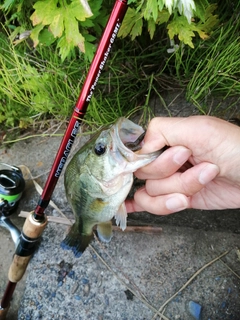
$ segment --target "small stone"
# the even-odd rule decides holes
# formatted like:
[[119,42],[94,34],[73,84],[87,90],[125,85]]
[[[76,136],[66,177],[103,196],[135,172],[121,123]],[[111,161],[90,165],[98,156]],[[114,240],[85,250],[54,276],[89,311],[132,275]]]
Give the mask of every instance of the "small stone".
[[109,300],[108,296],[103,297],[105,298],[105,302],[106,306],[109,306]]
[[134,294],[128,289],[123,292],[126,294],[127,300],[133,300]]
[[68,274],[68,278],[69,277],[72,279],[74,279],[75,275],[75,271],[71,270]]
[[78,295],[76,295],[74,296],[76,300],[80,301],[81,299],[82,298]]
[[88,284],[87,283],[84,287],[83,292],[84,290],[84,295],[87,296],[89,295],[90,289],[90,285]]
[[93,304],[98,306],[102,304],[101,300],[97,298],[96,298],[94,302],[95,303]]
[[89,280],[85,278],[82,278],[81,280],[83,284],[88,284],[89,282]]
[[102,281],[101,277],[99,277],[97,282],[97,286],[98,288],[101,287],[102,283]]
[[201,318],[201,313],[202,309],[201,305],[200,305],[197,303],[193,301],[190,301],[189,304],[189,310],[190,314],[194,317],[195,320],[200,320]]
[[56,293],[56,297],[59,301],[63,301],[64,300],[63,295],[62,293],[58,292]]
[[35,303],[32,299],[30,302],[31,307],[32,306],[36,305],[35,304]]
[[72,288],[71,293],[74,294],[77,290],[79,286],[78,283],[75,283]]
[[51,294],[49,290],[48,289],[44,289],[43,294],[44,292],[45,297],[48,298]]
[[59,214],[57,210],[55,209],[52,210],[52,215],[57,217],[58,215],[59,217]]

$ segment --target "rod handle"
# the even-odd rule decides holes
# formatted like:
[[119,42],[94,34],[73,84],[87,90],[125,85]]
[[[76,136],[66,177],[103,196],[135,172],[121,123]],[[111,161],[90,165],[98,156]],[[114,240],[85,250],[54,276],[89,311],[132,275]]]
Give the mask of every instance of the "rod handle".
[[34,217],[34,211],[33,211],[31,212],[30,212],[26,219],[22,230],[23,234],[29,238],[36,239],[34,238],[39,238],[42,234],[47,224],[47,219],[45,216],[43,221],[37,221]]
[[9,309],[10,307],[10,303],[7,308],[0,308],[0,320],[5,320]]
[[39,241],[39,238],[43,232],[47,224],[47,219],[45,216],[42,222],[34,219],[34,212],[31,212],[26,219],[24,224],[23,229],[18,246],[14,255],[13,260],[9,269],[8,276],[10,282],[16,283],[21,280],[24,274],[31,257],[34,252]]
[[8,276],[9,281],[16,283],[17,282],[21,280],[24,274],[28,264],[31,258],[31,255],[26,257],[22,257],[15,254],[12,262],[9,269]]

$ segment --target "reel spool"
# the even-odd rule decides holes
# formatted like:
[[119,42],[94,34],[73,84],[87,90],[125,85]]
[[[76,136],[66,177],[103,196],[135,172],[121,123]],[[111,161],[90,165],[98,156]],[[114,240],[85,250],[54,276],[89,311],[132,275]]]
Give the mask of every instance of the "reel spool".
[[25,187],[25,183],[21,170],[17,167],[9,165],[4,163],[0,163],[0,167],[4,166],[5,167],[9,168],[11,169],[6,169],[0,170],[0,215],[7,216],[11,215],[17,208],[18,204],[23,192]]

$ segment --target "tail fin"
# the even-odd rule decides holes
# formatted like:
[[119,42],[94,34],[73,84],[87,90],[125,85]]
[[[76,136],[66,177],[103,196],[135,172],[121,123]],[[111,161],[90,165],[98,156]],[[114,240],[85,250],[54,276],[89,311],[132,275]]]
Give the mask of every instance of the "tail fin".
[[87,247],[93,238],[93,234],[89,235],[84,235],[79,232],[79,229],[76,223],[74,223],[71,228],[70,231],[66,237],[61,243],[60,245],[61,247],[62,248],[66,250],[72,250],[74,254],[76,257],[80,257]]

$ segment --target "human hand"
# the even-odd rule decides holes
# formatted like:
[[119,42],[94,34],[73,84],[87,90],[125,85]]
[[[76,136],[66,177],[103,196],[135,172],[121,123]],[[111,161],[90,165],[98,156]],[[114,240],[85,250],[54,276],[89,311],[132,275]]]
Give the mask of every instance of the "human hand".
[[128,212],[145,211],[156,214],[163,215],[179,211],[187,208],[206,209],[215,209],[240,208],[240,128],[237,126],[228,122],[217,118],[206,116],[194,116],[186,118],[156,118],[152,119],[148,127],[141,153],[147,153],[158,150],[166,145],[171,147],[163,153],[152,163],[136,171],[135,174],[139,179],[146,179],[146,186],[136,191],[133,199],[126,200],[126,207]]

